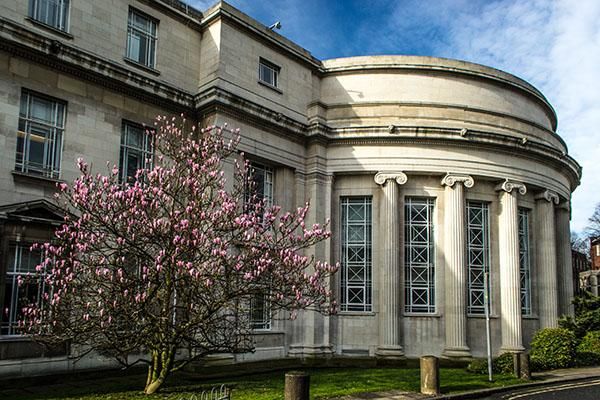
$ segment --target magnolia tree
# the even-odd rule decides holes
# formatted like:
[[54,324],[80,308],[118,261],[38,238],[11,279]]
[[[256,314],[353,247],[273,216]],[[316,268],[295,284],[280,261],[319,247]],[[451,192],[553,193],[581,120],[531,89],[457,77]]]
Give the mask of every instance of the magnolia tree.
[[24,309],[23,329],[42,342],[68,341],[79,348],[114,357],[125,366],[141,362],[149,364],[145,393],[156,392],[169,375],[192,361],[212,353],[251,351],[253,347],[248,312],[250,299],[262,295],[271,309],[293,317],[297,309],[314,309],[321,312],[333,312],[335,307],[327,281],[338,267],[304,255],[306,249],[330,237],[326,224],[306,226],[308,204],[292,212],[283,213],[278,206],[269,207],[257,196],[248,196],[247,163],[236,163],[232,181],[227,185],[223,167],[225,160],[238,160],[239,133],[224,128],[184,129],[185,121],[159,118],[153,134],[157,158],[151,167],[138,170],[134,180],[121,184],[116,166],[107,175],[93,174],[84,160],[77,160],[81,176],[70,185],[60,184],[59,198],[70,212],[51,243],[40,245],[47,255],[37,271],[45,274],[47,291],[39,305],[30,305]]

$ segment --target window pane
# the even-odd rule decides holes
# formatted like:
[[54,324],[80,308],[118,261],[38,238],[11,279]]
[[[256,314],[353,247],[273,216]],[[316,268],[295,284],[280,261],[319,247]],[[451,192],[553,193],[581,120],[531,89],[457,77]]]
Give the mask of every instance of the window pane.
[[408,198],[405,202],[405,292],[405,312],[435,313],[435,265],[433,219],[434,199]]
[[342,221],[341,238],[341,307],[341,311],[372,311],[372,253],[371,198],[367,197],[348,197],[341,199],[340,205],[341,223]]
[[146,166],[146,160],[152,161],[153,156],[152,149],[152,138],[150,133],[145,130],[143,126],[126,122],[122,128],[121,149],[119,161],[120,171],[120,177],[121,181],[129,181],[134,178],[138,170],[146,167],[151,168],[151,164]]
[[467,202],[467,230],[468,246],[467,250],[468,274],[468,288],[469,294],[468,313],[473,314],[481,314],[485,313],[484,289],[484,274],[489,271],[489,241],[488,204],[480,202]]
[[521,304],[521,310],[523,315],[530,315],[532,311],[531,306],[531,297],[530,256],[529,233],[529,212],[527,209],[519,208],[519,254],[520,276]]
[[129,10],[128,31],[126,57],[140,63],[150,67],[154,67],[155,52],[156,44],[156,22],[151,18],[137,11]]

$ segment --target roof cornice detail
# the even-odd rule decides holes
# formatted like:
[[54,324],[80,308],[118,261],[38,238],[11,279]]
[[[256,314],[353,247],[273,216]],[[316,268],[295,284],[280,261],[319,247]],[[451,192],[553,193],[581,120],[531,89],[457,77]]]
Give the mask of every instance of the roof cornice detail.
[[126,67],[59,40],[48,38],[6,18],[0,16],[0,49],[49,67],[56,71],[64,72],[88,81],[96,83],[113,90],[177,112],[191,112],[193,108],[193,95],[177,87],[165,82],[145,76]]

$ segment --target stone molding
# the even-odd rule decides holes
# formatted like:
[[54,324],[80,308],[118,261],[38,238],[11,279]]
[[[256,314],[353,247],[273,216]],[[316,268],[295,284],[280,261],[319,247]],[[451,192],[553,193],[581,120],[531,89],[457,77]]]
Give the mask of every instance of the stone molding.
[[463,184],[466,188],[472,188],[474,185],[474,179],[469,175],[463,175],[457,174],[447,173],[444,177],[441,182],[442,186],[446,186],[453,187],[455,183],[459,182]]
[[379,172],[375,175],[374,180],[378,185],[384,185],[387,180],[395,180],[398,185],[402,185],[406,183],[408,179],[407,175],[400,171],[392,171],[388,172]]
[[557,205],[560,203],[560,199],[557,193],[551,190],[543,190],[545,191],[539,193],[534,196],[535,200],[546,200],[547,202],[551,202],[555,204],[553,205]]
[[521,182],[514,181],[507,179],[505,181],[500,184],[498,184],[495,188],[496,191],[504,191],[508,193],[511,193],[513,189],[514,189],[518,190],[519,194],[524,195],[527,193],[527,189],[525,184]]

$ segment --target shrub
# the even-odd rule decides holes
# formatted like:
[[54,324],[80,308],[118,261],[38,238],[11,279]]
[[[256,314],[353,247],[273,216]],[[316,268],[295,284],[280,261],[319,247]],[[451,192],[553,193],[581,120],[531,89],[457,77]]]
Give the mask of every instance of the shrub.
[[[492,370],[494,373],[511,374],[514,372],[513,365],[513,357],[512,353],[505,353],[492,360]],[[487,359],[475,359],[468,365],[467,370],[469,372],[479,374],[488,374],[488,366]]]
[[583,366],[600,365],[600,331],[592,331],[587,333],[581,341],[577,347],[576,352],[576,360],[578,365]]
[[573,300],[575,311],[575,317],[565,316],[559,321],[560,327],[571,330],[578,339],[582,339],[588,332],[600,330],[600,297],[594,296],[589,292],[584,292]]
[[536,332],[531,343],[531,363],[534,370],[543,370],[569,367],[574,365],[576,345],[576,339],[574,333],[564,328],[546,328]]

